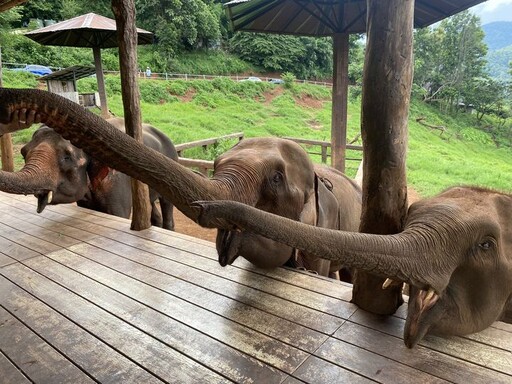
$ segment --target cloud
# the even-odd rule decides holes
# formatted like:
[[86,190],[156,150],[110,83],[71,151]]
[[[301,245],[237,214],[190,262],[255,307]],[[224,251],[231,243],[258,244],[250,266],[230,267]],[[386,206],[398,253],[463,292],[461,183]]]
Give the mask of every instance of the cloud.
[[484,24],[495,21],[512,21],[512,0],[489,0],[471,8],[471,11],[475,14],[481,18],[482,24]]
[[486,1],[480,5],[482,13],[483,12],[487,12],[485,13],[493,12],[498,8],[504,5],[512,5],[512,0],[488,0],[490,1]]

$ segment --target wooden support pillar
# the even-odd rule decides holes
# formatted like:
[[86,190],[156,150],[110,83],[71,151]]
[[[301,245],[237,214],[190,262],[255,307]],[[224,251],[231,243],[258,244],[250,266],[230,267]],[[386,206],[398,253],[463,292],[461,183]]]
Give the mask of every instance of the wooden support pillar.
[[[138,84],[137,47],[137,33],[135,19],[135,5],[133,0],[112,0],[112,9],[116,19],[120,59],[120,70],[125,123],[126,132],[136,139],[137,141],[142,142],[142,122],[140,106],[140,93]],[[138,180],[132,179],[132,199],[133,209],[131,229],[136,230],[148,229],[151,225],[151,207],[149,197],[149,187]]]
[[[14,157],[13,152],[12,137],[10,133],[8,133],[3,135],[0,139],[1,162],[3,171],[14,172]],[[0,87],[3,87],[2,68],[2,61],[1,46],[0,48]]]
[[101,57],[101,47],[93,47],[93,53],[95,65],[95,70],[97,78],[98,91],[100,99],[101,112],[101,116],[105,119],[109,118],[110,116],[107,102],[105,86],[103,71]]
[[[363,204],[361,232],[383,234],[396,233],[402,231],[407,211],[406,154],[408,132],[407,127],[413,67],[412,57],[414,0],[367,0],[367,42],[363,82],[362,109],[362,130],[364,157],[363,170]],[[354,279],[353,302],[365,310],[381,314],[393,314],[402,303],[401,286],[392,286],[386,290],[381,289],[385,279],[357,271]]]
[[346,149],[347,115],[348,85],[348,67],[349,45],[349,33],[338,33],[333,36],[333,76],[332,99],[331,143],[331,166],[345,173],[345,155]]

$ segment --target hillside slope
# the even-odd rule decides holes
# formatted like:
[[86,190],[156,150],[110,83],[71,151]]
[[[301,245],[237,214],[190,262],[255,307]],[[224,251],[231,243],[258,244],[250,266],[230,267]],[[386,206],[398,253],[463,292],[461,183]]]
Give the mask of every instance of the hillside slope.
[[[214,137],[242,131],[246,137],[273,136],[330,140],[331,114],[331,88],[304,84],[295,84],[291,90],[279,85],[267,83],[236,82],[225,78],[211,81],[205,80],[183,81],[141,80],[140,84],[142,100],[141,104],[143,120],[161,129],[177,144],[190,141]],[[512,192],[512,131],[507,138],[500,140],[501,149],[496,147],[495,140],[487,133],[477,128],[477,121],[474,115],[463,113],[451,116],[443,114],[437,109],[413,98],[410,110],[409,127],[409,145],[407,163],[409,185],[424,197],[433,195],[450,186],[464,184],[478,185]],[[359,98],[351,97],[348,108],[348,140],[357,137],[360,132],[361,103]],[[123,116],[123,110],[118,77],[107,76],[107,87],[110,109],[118,116]],[[201,149],[185,153],[188,157],[213,159],[233,145],[235,141],[226,141],[205,153]],[[88,92],[94,89],[95,79],[83,79],[79,81],[79,91]],[[5,86],[20,86],[17,79],[11,76],[19,76],[16,72],[6,73],[4,80]],[[349,160],[347,164],[347,174],[354,176],[360,162]],[[20,132],[15,135],[16,142],[20,144],[30,139],[30,132]],[[419,118],[429,125],[446,127],[444,131],[432,129],[418,122]],[[346,157],[360,159],[361,152],[349,152]],[[492,119],[482,123],[489,127],[493,123]],[[319,162],[321,156],[313,155],[313,160]],[[313,152],[319,152],[319,148],[313,148]]]

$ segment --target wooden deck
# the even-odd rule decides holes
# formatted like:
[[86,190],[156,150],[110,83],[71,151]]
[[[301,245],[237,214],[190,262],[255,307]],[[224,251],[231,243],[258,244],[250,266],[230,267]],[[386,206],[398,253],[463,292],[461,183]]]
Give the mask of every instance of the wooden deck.
[[195,383],[239,382],[244,383],[350,383],[371,382],[394,383],[512,383],[512,325],[499,323],[478,334],[447,339],[428,337],[416,349],[408,350],[402,342],[405,307],[396,316],[380,317],[368,314],[349,303],[351,286],[308,274],[282,269],[267,272],[255,269],[242,259],[226,269],[218,266],[214,245],[208,242],[155,228],[140,232],[129,231],[129,221],[66,205],[49,207],[41,214],[35,213],[35,198],[0,194],[0,383],[9,383]]

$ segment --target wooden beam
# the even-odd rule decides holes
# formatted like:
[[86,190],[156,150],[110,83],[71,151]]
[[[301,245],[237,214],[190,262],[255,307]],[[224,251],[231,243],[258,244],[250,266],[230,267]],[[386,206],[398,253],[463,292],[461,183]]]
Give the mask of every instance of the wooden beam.
[[108,108],[103,71],[101,57],[101,47],[93,47],[93,53],[95,66],[95,70],[97,79],[98,91],[100,99],[101,115],[104,119],[109,119],[110,115]]
[[[142,142],[142,122],[140,106],[140,93],[138,83],[137,48],[137,33],[135,19],[135,5],[133,0],[112,0],[112,9],[116,19],[118,39],[119,43],[120,65],[121,84],[126,132],[136,139],[137,141]],[[132,202],[133,208],[131,229],[136,230],[148,229],[151,225],[151,207],[149,197],[149,190],[148,186],[132,178]]]
[[331,140],[331,165],[343,173],[345,170],[345,160],[347,121],[348,69],[349,39],[349,33],[338,33],[333,36],[333,77],[332,100]]
[[[10,133],[8,133],[3,135],[0,139],[1,162],[3,171],[14,172],[14,159],[13,150],[12,137]],[[2,68],[2,61],[1,46],[0,48],[0,87],[3,87]]]
[[[412,61],[414,0],[408,0],[367,0],[367,43],[363,82],[362,107],[362,130],[364,155],[363,170],[363,205],[360,232],[384,234],[396,233],[402,231],[407,211],[407,190],[405,162],[406,158],[408,113],[412,80],[413,61]],[[365,310],[381,314],[392,314],[403,302],[401,291],[401,284],[382,290],[383,279],[357,270],[354,277],[353,302]]]
[[25,0],[8,0],[6,1],[1,1],[0,4],[0,12],[2,12],[8,10],[13,7],[17,6],[27,1]]

